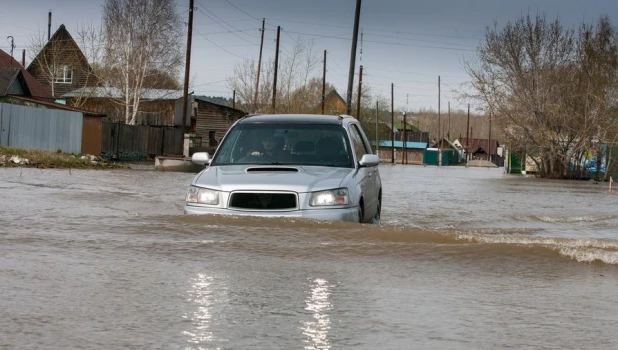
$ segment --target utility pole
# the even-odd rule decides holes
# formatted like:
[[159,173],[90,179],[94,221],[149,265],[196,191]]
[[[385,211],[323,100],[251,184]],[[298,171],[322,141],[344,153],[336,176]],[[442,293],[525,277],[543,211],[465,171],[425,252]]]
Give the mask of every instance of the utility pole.
[[185,71],[184,84],[183,93],[182,124],[181,128],[184,132],[186,129],[187,116],[188,94],[190,66],[192,39],[193,16],[194,10],[194,0],[190,0],[189,3],[188,33],[187,40],[186,56]]
[[235,108],[236,91],[235,89],[234,89],[233,91],[233,95],[232,108]]
[[438,166],[441,166],[442,164],[441,142],[441,113],[440,108],[441,110],[440,103],[440,91],[441,87],[440,80],[440,76],[438,76]]
[[351,51],[349,72],[347,92],[346,100],[347,98],[346,114],[351,115],[352,99],[352,95],[354,74],[356,54],[357,43],[358,37],[359,23],[361,4],[361,0],[357,0],[355,14],[353,35]]
[[326,90],[325,92],[326,86],[326,68],[327,50],[324,50],[323,69],[322,91],[322,95],[321,112],[323,116],[325,113],[325,106]]
[[48,12],[48,41],[50,40],[51,32],[51,24],[52,16],[52,12],[50,12],[52,11]]
[[408,153],[407,144],[408,135],[406,135],[406,112],[403,112],[403,140],[403,144],[401,148],[401,164],[408,164]]
[[359,75],[358,93],[357,100],[357,114],[356,119],[359,120],[360,120],[361,103],[362,79],[363,66],[361,65],[360,64]]
[[279,53],[280,33],[281,27],[279,26],[277,27],[276,48],[275,58],[274,69],[273,94],[272,103],[272,112],[274,115],[275,111],[276,105],[277,81],[278,65]]
[[470,105],[468,102],[467,115],[467,119],[466,138],[466,145],[465,149],[466,153],[466,167],[469,159],[469,137],[470,125],[469,127],[470,121]]
[[257,109],[258,98],[259,88],[259,82],[260,78],[261,68],[262,55],[264,38],[265,26],[265,18],[263,18],[261,32],[261,41],[259,55],[257,71],[256,83],[254,97],[254,109]]
[[490,110],[489,119],[489,129],[488,148],[488,161],[492,162],[491,161],[491,152],[492,148],[491,141],[491,134],[492,124],[491,126],[492,120],[492,113]]
[[394,135],[394,83],[391,83],[391,147],[392,159],[392,163],[395,164],[395,156]]
[[451,121],[450,104],[450,100],[448,103],[448,125],[447,138],[450,142],[450,129]]
[[358,87],[357,106],[357,115],[356,120],[360,120],[361,107],[362,85],[363,66],[362,64],[363,42],[363,34],[361,31],[361,37],[360,42],[361,40],[359,64],[360,62],[359,71],[359,82]]
[[407,164],[407,143],[406,124],[406,113],[404,110],[403,115],[403,136],[402,159],[402,164]]
[[379,107],[379,103],[380,102],[376,101],[376,122],[375,124],[376,128],[375,132],[376,148],[376,154],[379,155],[379,151],[378,126],[378,121]]
[[22,51],[22,65],[25,69],[26,66],[25,64],[26,62],[26,51],[24,48]]

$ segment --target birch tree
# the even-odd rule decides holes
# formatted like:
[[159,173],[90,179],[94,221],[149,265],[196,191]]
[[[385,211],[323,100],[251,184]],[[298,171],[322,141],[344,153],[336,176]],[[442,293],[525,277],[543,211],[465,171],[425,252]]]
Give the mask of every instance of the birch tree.
[[125,122],[130,125],[135,123],[145,85],[145,81],[154,79],[160,72],[164,72],[172,76],[176,76],[182,67],[184,50],[178,48],[179,39],[183,38],[182,31],[182,21],[175,9],[175,2],[168,0],[106,0],[103,9],[103,29],[105,37],[105,44],[104,63],[110,73],[107,78],[106,84],[119,88],[122,93],[121,103],[124,109]]

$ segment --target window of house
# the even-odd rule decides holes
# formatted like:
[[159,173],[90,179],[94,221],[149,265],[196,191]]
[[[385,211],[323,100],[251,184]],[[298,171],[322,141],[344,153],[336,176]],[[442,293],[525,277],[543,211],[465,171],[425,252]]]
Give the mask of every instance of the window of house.
[[55,75],[54,82],[61,83],[71,83],[72,81],[72,69],[66,65],[64,65],[57,68]]

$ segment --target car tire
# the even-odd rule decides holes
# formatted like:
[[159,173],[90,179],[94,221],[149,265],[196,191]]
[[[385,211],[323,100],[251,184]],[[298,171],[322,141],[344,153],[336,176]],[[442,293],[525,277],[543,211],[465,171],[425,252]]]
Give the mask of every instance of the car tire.
[[361,201],[358,211],[358,222],[362,224],[363,222],[364,224],[364,206],[362,202]]

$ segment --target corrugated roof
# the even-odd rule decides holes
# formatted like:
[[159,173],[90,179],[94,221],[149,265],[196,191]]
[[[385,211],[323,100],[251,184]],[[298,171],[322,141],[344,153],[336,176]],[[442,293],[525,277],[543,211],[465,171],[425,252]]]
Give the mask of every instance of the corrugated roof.
[[19,68],[23,76],[30,94],[32,97],[48,99],[53,99],[53,97],[32,75],[24,69],[18,61],[13,58],[7,53],[0,49],[0,67],[14,67]]
[[[120,89],[113,87],[82,87],[84,88],[77,89],[61,96],[63,98],[70,98],[75,97],[88,96],[91,98],[113,98],[118,99],[123,98],[124,92]],[[183,97],[183,90],[159,89],[143,89],[141,96],[141,100],[176,100]]]
[[[427,147],[427,143],[423,142],[415,142],[407,141],[406,144],[406,148],[411,149],[426,149]],[[393,146],[393,142],[390,140],[380,140],[379,145],[381,147],[391,147]],[[403,148],[404,146],[404,142],[402,141],[394,141],[394,146],[396,148]]]
[[95,112],[90,111],[54,102],[37,99],[24,96],[13,95],[9,95],[10,97],[21,100],[33,102],[42,105],[55,109],[67,110],[70,111],[79,112],[89,116],[101,117],[105,117],[106,114]]
[[235,111],[239,113],[246,113],[245,111],[232,107],[217,103],[210,101],[207,97],[201,96],[193,96],[193,99],[196,101],[200,101],[213,105],[221,107],[227,109]]

